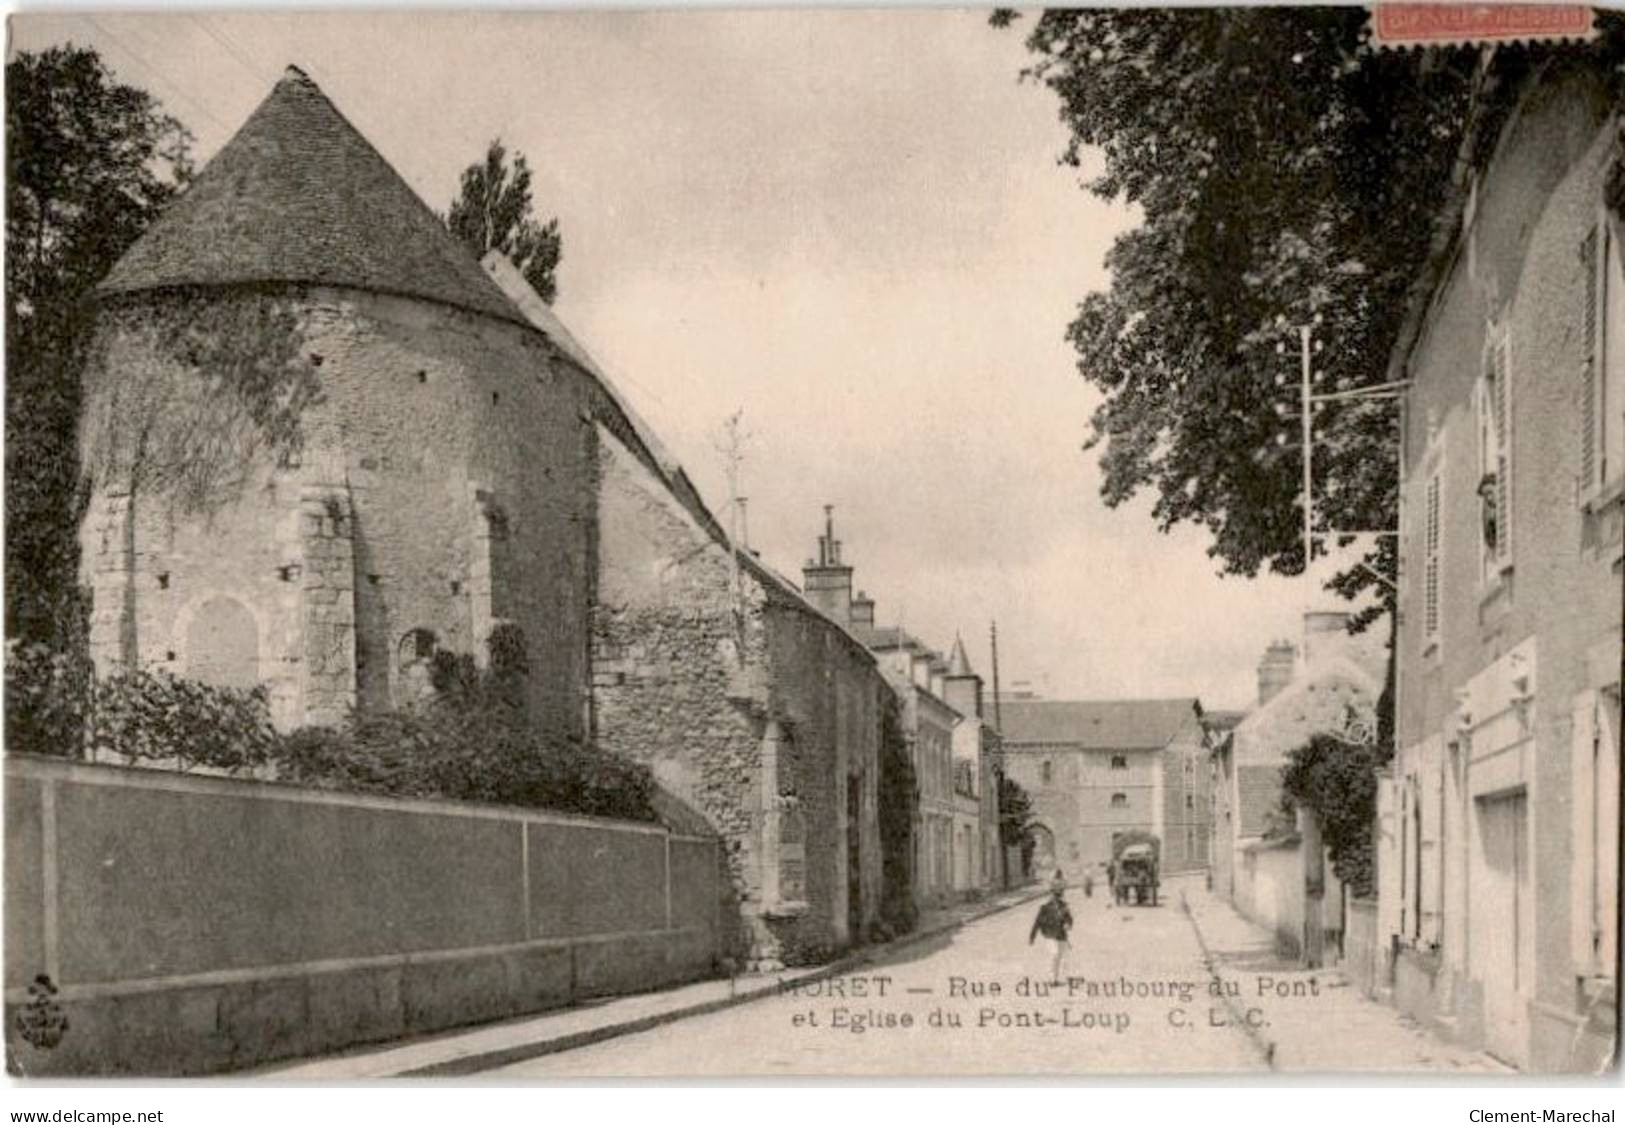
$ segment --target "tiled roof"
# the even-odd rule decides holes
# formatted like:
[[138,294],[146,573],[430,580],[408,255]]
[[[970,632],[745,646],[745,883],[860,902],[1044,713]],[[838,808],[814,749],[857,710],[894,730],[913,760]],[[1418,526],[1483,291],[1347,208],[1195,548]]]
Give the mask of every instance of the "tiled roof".
[[1099,701],[1066,701],[1030,700],[1000,702],[1001,734],[1007,746],[1024,742],[1070,744],[1097,749],[1156,749],[1168,745],[1182,725],[1196,718],[1196,701],[1191,698]]
[[340,286],[423,298],[522,323],[524,319],[484,273],[475,259],[304,73],[293,66],[232,138],[110,271],[100,289],[117,294],[160,288],[258,283],[303,283]]
[[915,648],[923,650],[925,646],[900,627],[890,626],[879,626],[857,623],[850,626],[851,631],[867,646],[873,649]]

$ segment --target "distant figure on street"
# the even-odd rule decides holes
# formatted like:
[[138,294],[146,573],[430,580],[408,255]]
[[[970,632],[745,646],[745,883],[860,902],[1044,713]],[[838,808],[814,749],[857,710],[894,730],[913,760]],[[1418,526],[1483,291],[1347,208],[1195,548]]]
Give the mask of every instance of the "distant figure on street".
[[1029,936],[1029,945],[1033,944],[1039,933],[1053,944],[1053,952],[1051,982],[1059,985],[1062,962],[1069,949],[1068,935],[1073,922],[1073,916],[1064,899],[1062,889],[1057,886],[1038,913]]
[[1092,892],[1094,883],[1093,872],[1086,868],[1083,877],[1082,884],[1084,893],[1087,898],[1092,898]]
[[1112,906],[1116,898],[1115,885],[1116,871],[1115,862],[1108,862],[1106,865],[1106,877],[1108,888],[1108,892],[1106,902],[1109,910]]
[[1057,868],[1053,875],[1051,882],[1052,891],[1058,893],[1063,892],[1067,885],[1062,869]]

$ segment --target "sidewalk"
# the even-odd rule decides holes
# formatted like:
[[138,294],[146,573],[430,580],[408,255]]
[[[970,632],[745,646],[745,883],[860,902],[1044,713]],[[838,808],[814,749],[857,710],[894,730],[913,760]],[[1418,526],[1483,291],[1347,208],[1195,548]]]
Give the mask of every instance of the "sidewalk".
[[888,944],[865,947],[829,965],[705,981],[657,992],[606,998],[508,1021],[237,1072],[236,1076],[275,1081],[335,1081],[400,1077],[444,1077],[465,1075],[642,1031],[679,1019],[712,1012],[775,993],[783,983],[835,976],[1047,893],[1044,887],[1030,885],[981,900],[923,913],[916,931]]
[[[1210,972],[1242,983],[1242,995],[1230,1001],[1233,1017],[1244,1026],[1246,1009],[1256,1009],[1268,1024],[1248,1030],[1274,1070],[1285,1072],[1336,1073],[1360,1072],[1501,1075],[1517,1073],[1487,1055],[1446,1043],[1393,1009],[1369,999],[1350,986],[1337,968],[1304,969],[1276,954],[1272,934],[1240,915],[1229,903],[1196,884],[1181,891],[1181,898],[1206,956]],[[1262,997],[1260,987],[1267,978],[1271,987]]]

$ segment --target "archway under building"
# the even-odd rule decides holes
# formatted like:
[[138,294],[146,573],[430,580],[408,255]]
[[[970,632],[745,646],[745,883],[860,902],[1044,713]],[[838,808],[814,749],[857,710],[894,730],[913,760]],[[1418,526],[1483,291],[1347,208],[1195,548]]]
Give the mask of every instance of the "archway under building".
[[1047,878],[1056,870],[1058,863],[1055,838],[1051,829],[1042,824],[1032,824],[1031,829],[1033,844],[1031,855],[1027,865],[1029,873]]

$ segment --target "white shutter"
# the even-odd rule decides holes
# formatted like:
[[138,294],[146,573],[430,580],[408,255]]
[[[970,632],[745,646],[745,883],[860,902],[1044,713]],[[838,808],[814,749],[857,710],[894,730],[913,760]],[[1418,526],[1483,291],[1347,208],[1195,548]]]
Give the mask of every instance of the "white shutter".
[[1600,364],[1599,333],[1600,277],[1606,257],[1606,230],[1600,223],[1588,232],[1580,247],[1580,258],[1583,277],[1582,342],[1583,351],[1580,386],[1581,465],[1580,486],[1582,497],[1601,484],[1598,400],[1598,372]]
[[1617,738],[1618,710],[1605,693],[1585,692],[1574,697],[1572,713],[1572,807],[1571,951],[1576,975],[1611,974],[1615,963],[1618,933],[1619,751]]
[[1430,639],[1438,635],[1440,622],[1439,595],[1440,478],[1438,471],[1427,477],[1424,510],[1424,636]]
[[1419,780],[1420,822],[1420,916],[1419,937],[1423,942],[1438,943],[1442,936],[1441,918],[1442,894],[1443,777],[1440,768],[1443,755],[1442,738],[1434,735],[1424,746]]
[[1491,372],[1492,407],[1494,422],[1497,522],[1496,548],[1494,554],[1497,563],[1503,564],[1511,559],[1513,519],[1512,404],[1508,356],[1509,346],[1506,334],[1503,330],[1492,346],[1490,358]]
[[1595,709],[1597,762],[1595,784],[1597,799],[1595,814],[1598,853],[1595,872],[1596,906],[1594,939],[1599,972],[1612,975],[1616,964],[1619,922],[1618,901],[1620,824],[1619,820],[1620,782],[1619,708],[1607,694],[1597,693]]

